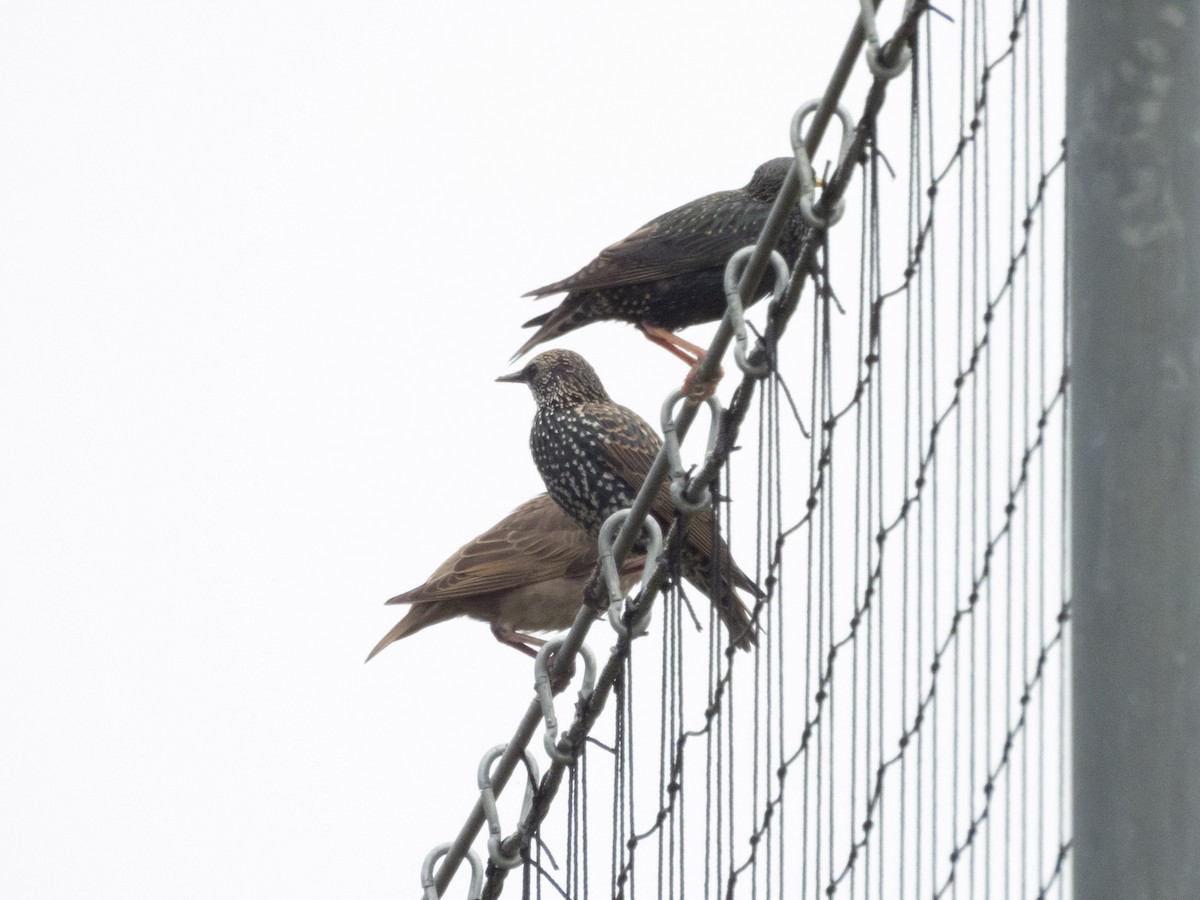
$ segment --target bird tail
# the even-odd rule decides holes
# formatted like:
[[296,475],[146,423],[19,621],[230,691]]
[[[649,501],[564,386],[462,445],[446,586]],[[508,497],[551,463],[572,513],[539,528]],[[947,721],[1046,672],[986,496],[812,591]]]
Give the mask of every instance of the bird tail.
[[514,361],[527,353],[537,345],[554,339],[585,325],[591,320],[578,302],[573,302],[572,296],[568,295],[560,305],[553,310],[535,317],[524,323],[522,327],[537,327],[538,329],[511,358],[509,362]]
[[[441,620],[445,617],[437,615],[442,611],[437,603],[420,603],[412,607],[407,613],[374,647],[366,658],[365,663],[369,661],[389,645],[422,629]],[[388,602],[398,601],[404,602],[398,597]]]
[[757,628],[753,621],[751,610],[736,592],[735,588],[751,593],[756,599],[764,597],[764,593],[753,580],[740,569],[733,560],[726,544],[721,540],[718,562],[694,560],[694,565],[683,567],[688,581],[712,600],[722,621],[730,634],[730,641],[741,650],[748,650],[757,644]]

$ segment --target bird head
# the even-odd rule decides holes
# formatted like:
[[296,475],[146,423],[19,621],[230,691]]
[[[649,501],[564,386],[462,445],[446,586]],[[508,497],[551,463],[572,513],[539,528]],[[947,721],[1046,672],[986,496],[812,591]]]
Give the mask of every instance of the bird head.
[[745,189],[748,194],[756,200],[764,202],[770,202],[774,200],[782,186],[788,172],[793,162],[793,157],[779,157],[761,164],[757,169]]
[[539,406],[571,406],[590,401],[611,401],[592,366],[579,354],[566,350],[550,350],[537,355],[519,371],[496,378],[497,382],[523,383],[529,386]]

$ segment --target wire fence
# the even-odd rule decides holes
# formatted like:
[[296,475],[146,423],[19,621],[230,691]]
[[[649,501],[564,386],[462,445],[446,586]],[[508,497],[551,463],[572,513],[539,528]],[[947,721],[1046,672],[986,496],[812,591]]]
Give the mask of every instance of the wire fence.
[[[548,688],[532,703],[512,740],[491,752],[479,771],[481,798],[457,839],[429,856],[423,875],[427,896],[441,896],[464,858],[477,868],[471,895],[498,896],[513,872],[526,896],[656,896],[1061,897],[1068,888],[1066,680],[1070,609],[1066,564],[1066,338],[1062,262],[1061,109],[1048,105],[1046,43],[1062,26],[1028,1],[1000,10],[975,1],[944,12],[917,1],[905,5],[891,40],[881,45],[865,0],[866,22],[857,25],[825,97],[800,110],[792,126],[796,161],[756,249],[730,265],[731,307],[706,361],[709,376],[733,341],[744,373],[702,464],[693,472],[664,452],[647,481],[674,475],[681,495],[695,502],[708,487],[715,517],[738,557],[752,557],[765,596],[754,607],[759,646],[750,656],[731,649],[714,611],[696,609],[680,583],[674,525],[645,592],[625,605],[614,649],[586,684],[563,733]],[[796,260],[786,260],[755,345],[739,330],[741,295],[768,270],[783,216],[797,201],[805,205],[811,228]],[[540,659],[539,683],[565,675],[594,618],[585,609],[551,662]],[[651,492],[645,492],[602,553],[619,565],[642,525]],[[811,160],[829,123],[844,131],[818,199]],[[495,801],[512,775],[531,785],[521,806],[505,797],[507,832]],[[698,408],[668,403],[667,420],[682,441]],[[543,776],[526,748],[544,723],[549,767]],[[846,113],[851,76],[869,69],[857,116]],[[658,620],[643,641],[636,626],[650,610]]]

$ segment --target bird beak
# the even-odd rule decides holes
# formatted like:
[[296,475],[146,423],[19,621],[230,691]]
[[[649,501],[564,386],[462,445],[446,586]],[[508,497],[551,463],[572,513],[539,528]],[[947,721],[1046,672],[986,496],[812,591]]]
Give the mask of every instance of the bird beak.
[[511,383],[525,383],[525,378],[522,370],[517,370],[519,371],[509,374],[500,376],[495,379],[496,382]]

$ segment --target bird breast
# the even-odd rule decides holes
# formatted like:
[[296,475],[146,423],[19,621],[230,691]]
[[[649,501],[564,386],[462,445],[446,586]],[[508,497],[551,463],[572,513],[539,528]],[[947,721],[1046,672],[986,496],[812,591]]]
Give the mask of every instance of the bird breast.
[[530,438],[531,451],[538,469],[549,492],[564,510],[579,524],[594,535],[609,515],[632,504],[637,492],[614,472],[604,461],[601,424],[574,409],[540,409],[535,419]]

